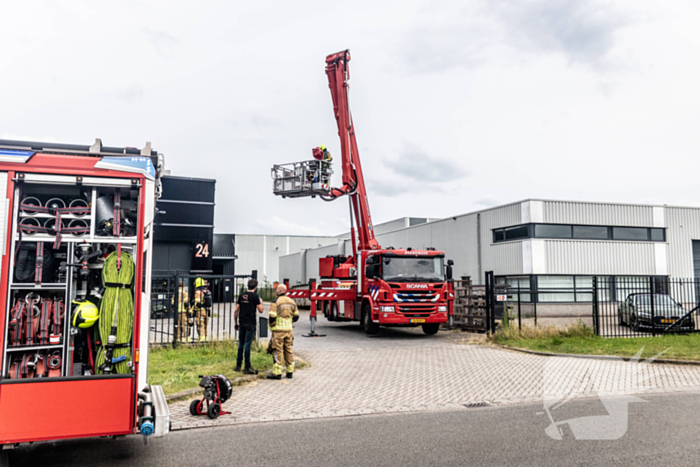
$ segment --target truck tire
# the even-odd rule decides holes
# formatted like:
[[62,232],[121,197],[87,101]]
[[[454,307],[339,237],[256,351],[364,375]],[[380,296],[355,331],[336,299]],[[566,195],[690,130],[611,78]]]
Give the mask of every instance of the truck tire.
[[378,333],[379,329],[379,325],[373,322],[371,318],[371,310],[369,304],[365,303],[362,307],[362,326],[364,330],[367,335],[373,335]]
[[333,301],[332,303],[331,301],[331,314],[333,318],[333,321],[340,321],[340,319],[338,311],[338,303],[337,301]]
[[438,323],[431,323],[427,324],[423,324],[422,327],[423,332],[427,335],[432,335],[437,333],[439,329],[440,324]]

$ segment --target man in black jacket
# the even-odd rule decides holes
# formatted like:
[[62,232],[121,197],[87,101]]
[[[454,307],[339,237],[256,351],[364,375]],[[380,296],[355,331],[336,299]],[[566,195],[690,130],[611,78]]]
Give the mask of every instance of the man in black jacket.
[[245,365],[244,374],[257,374],[257,371],[252,368],[250,357],[251,353],[251,346],[256,334],[256,308],[259,313],[263,313],[263,308],[262,301],[256,292],[258,281],[254,279],[249,279],[247,287],[247,291],[239,296],[234,314],[235,330],[239,330],[239,343],[236,366],[234,370],[240,372],[243,361],[245,355]]

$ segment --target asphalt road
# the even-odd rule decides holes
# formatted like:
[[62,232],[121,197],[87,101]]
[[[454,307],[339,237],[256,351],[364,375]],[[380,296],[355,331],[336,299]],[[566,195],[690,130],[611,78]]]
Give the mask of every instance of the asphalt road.
[[[697,441],[700,425],[700,393],[640,396],[648,402],[629,404],[629,427],[625,435],[615,441],[583,441],[574,439],[572,431],[564,430],[564,440],[550,439],[543,430],[550,424],[548,418],[542,414],[542,404],[492,407],[446,412],[394,414],[245,425],[181,431],[143,445],[139,436],[116,440],[101,439],[40,443],[10,451],[10,466],[62,466],[66,465],[97,466],[199,466],[260,465],[268,467],[282,465],[286,467],[316,465],[352,466],[365,465],[523,465],[528,466],[599,465],[634,466],[653,465],[694,466],[700,464],[700,445]],[[607,414],[599,399],[571,400],[566,406],[565,418]]]

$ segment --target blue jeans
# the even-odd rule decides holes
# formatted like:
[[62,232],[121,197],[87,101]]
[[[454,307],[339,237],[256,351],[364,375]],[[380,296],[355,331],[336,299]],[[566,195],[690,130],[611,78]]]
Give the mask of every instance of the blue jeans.
[[241,324],[239,328],[239,344],[237,358],[237,366],[241,366],[245,354],[245,368],[251,368],[251,346],[256,334],[256,324]]

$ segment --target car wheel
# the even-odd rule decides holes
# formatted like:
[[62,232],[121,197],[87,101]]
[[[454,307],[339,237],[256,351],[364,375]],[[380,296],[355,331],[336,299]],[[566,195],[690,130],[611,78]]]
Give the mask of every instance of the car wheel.
[[440,324],[438,323],[431,323],[427,324],[423,324],[422,327],[423,332],[428,335],[433,335],[437,333],[439,329]]
[[622,317],[622,314],[620,310],[618,310],[618,324],[619,326],[623,326],[624,324]]
[[371,335],[377,334],[379,329],[379,325],[373,322],[371,318],[371,311],[370,307],[367,302],[362,308],[362,326],[366,334]]
[[640,324],[638,319],[636,315],[632,315],[631,318],[631,327],[633,331],[638,332],[640,328]]

